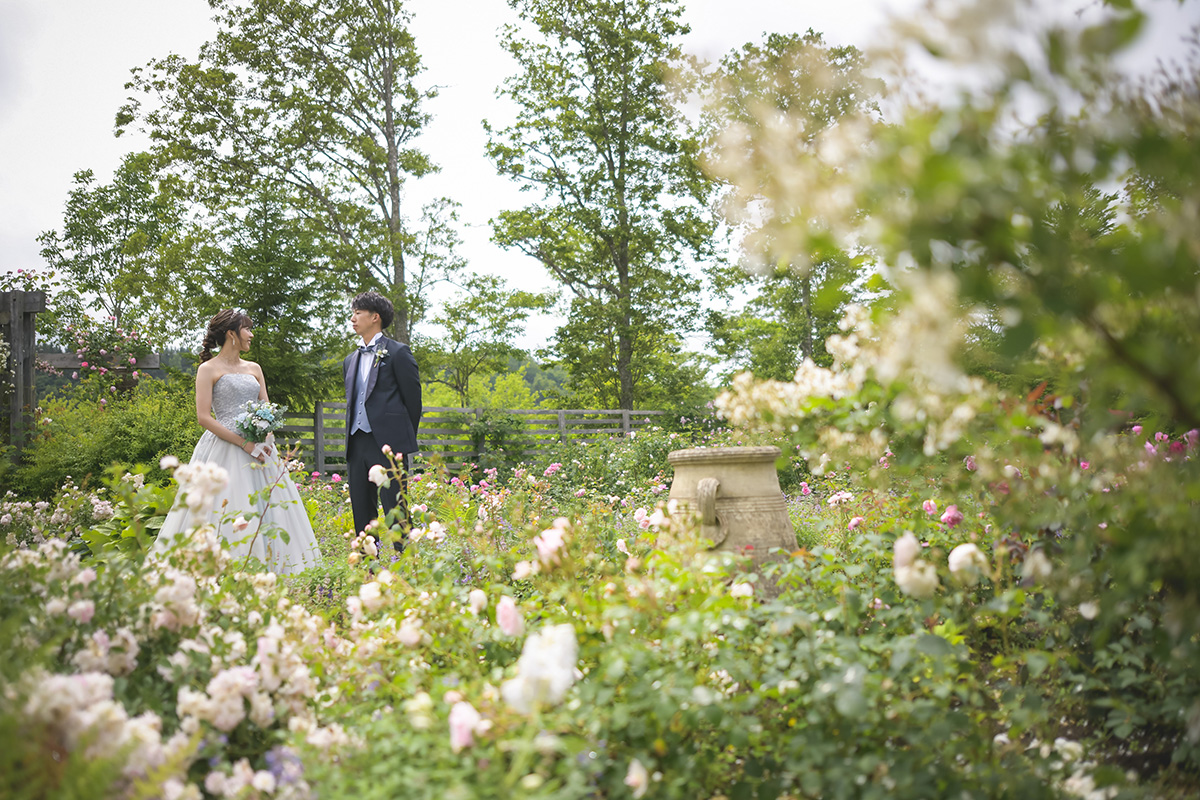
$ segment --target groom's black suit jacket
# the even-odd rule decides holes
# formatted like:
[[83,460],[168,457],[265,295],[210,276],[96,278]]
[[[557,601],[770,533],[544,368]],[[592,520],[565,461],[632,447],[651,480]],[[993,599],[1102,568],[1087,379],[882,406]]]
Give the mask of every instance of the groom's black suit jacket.
[[[373,359],[366,386],[365,412],[375,440],[381,448],[386,444],[397,454],[412,453],[418,451],[417,434],[422,413],[421,384],[417,364],[408,346],[384,336],[377,341],[377,350],[386,349],[387,355],[377,359],[374,353],[363,353],[362,357]],[[355,350],[343,361],[343,372],[347,404],[346,426],[347,448],[356,402],[359,351]]]

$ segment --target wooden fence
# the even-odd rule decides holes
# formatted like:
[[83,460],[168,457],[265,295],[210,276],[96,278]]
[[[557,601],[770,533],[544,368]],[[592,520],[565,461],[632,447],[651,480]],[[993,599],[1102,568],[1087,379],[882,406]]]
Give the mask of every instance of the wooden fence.
[[[626,435],[640,427],[649,425],[654,417],[666,414],[662,411],[551,409],[531,410],[493,410],[489,413],[511,415],[521,420],[522,456],[537,457],[555,445],[568,442],[593,442],[605,437]],[[277,437],[280,443],[298,447],[301,460],[322,474],[345,471],[345,402],[320,402],[312,416],[288,415],[287,423]],[[472,421],[482,418],[490,410],[473,408],[426,407],[422,417],[418,438],[420,450],[415,459],[418,464],[438,457],[448,463],[470,462],[479,458],[468,428]]]

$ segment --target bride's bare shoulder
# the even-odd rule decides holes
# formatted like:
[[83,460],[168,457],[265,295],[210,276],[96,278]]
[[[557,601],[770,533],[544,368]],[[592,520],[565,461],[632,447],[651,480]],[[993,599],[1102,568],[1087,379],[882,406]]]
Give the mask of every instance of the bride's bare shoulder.
[[206,384],[211,385],[222,375],[219,365],[215,363],[215,360],[210,360],[199,365],[196,375],[196,381],[197,385]]

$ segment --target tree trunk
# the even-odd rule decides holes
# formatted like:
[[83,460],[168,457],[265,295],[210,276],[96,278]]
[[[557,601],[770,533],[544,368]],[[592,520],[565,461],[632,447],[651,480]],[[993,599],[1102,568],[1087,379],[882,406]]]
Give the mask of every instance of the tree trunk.
[[402,222],[400,210],[400,192],[401,184],[398,165],[398,151],[395,128],[393,73],[390,58],[384,75],[385,115],[385,132],[387,137],[389,197],[390,211],[388,222],[389,232],[389,248],[392,264],[392,284],[396,291],[395,316],[393,327],[393,338],[409,346],[411,337],[402,235]]
[[622,243],[620,254],[617,260],[618,284],[620,295],[617,299],[619,311],[619,317],[617,321],[617,358],[616,367],[619,384],[618,409],[633,409],[633,387],[632,364],[633,346],[631,289],[626,245]]
[[804,315],[805,334],[802,344],[802,359],[813,359],[813,321],[811,301],[812,275],[810,271],[802,279],[802,300]]

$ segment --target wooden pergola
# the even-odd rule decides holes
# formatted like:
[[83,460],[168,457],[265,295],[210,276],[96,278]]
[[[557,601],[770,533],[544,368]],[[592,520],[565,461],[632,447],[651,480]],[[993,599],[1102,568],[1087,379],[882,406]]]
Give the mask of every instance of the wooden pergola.
[[24,445],[33,423],[33,413],[36,401],[34,387],[36,315],[46,309],[46,294],[41,291],[0,291],[0,329],[10,348],[8,363],[3,365],[5,373],[0,379],[0,397],[7,395],[4,411],[7,424],[7,438],[10,444],[19,450]]
[[[0,329],[11,350],[8,363],[0,365],[0,404],[3,408],[3,431],[0,436],[19,451],[27,442],[34,423],[33,414],[37,406],[34,373],[38,358],[35,350],[36,338],[36,315],[46,310],[46,293],[41,291],[0,291]],[[81,358],[71,353],[46,353],[40,360],[57,369],[75,369],[81,365]],[[160,354],[154,353],[140,359],[137,370],[154,369],[160,367]],[[128,364],[111,364],[109,368],[117,372],[132,369]]]

